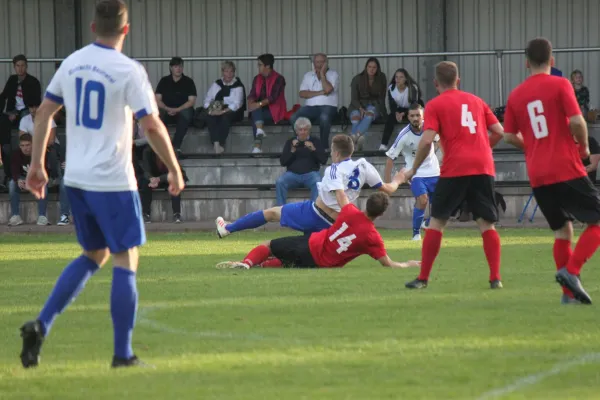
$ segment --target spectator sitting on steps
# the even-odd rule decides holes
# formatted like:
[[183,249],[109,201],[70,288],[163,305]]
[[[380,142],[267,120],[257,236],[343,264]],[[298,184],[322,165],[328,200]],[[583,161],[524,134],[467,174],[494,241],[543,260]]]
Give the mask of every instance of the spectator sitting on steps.
[[272,54],[264,54],[258,57],[258,66],[259,72],[254,79],[248,95],[248,110],[253,123],[253,131],[255,139],[254,147],[251,153],[262,153],[262,140],[266,135],[263,128],[266,123],[277,123],[283,120],[287,111],[287,107],[284,93],[286,84],[285,78],[274,70],[273,71],[274,57]]
[[[21,191],[27,191],[25,181],[31,160],[32,144],[32,136],[26,133],[20,136],[19,141],[19,148],[12,153],[11,158],[11,168],[12,178],[9,183],[9,193],[11,209],[11,217],[8,224],[10,226],[15,226],[23,224],[19,209],[20,203],[20,195]],[[46,195],[38,201],[38,214],[37,225],[45,226],[50,224],[46,216],[48,187],[46,185]]]
[[[153,189],[168,189],[168,170],[166,166],[149,145],[143,152],[141,167],[143,172],[142,176],[138,176],[139,181],[138,184],[145,224],[151,222],[151,206],[153,194]],[[173,215],[173,223],[181,223],[181,194],[177,196],[171,196],[171,200]],[[184,177],[184,182],[189,181],[183,168],[182,173]]]
[[235,76],[236,70],[235,64],[231,61],[224,61],[221,66],[222,78],[214,82],[209,89],[204,100],[204,108],[207,112],[204,118],[208,127],[211,142],[213,143],[216,155],[224,152],[224,145],[229,134],[232,123],[242,121],[247,107],[245,97],[245,87],[239,78]]
[[319,123],[320,129],[320,139],[325,149],[329,149],[329,138],[332,122],[336,116],[338,111],[338,98],[339,76],[335,70],[329,68],[327,57],[324,53],[318,53],[313,57],[314,70],[306,73],[300,86],[299,96],[305,100],[305,104],[291,117],[291,123],[293,127],[297,119],[301,117],[305,117],[311,120],[311,123]]
[[176,129],[173,141],[173,146],[179,158],[181,154],[181,145],[194,116],[194,110],[197,94],[195,83],[191,78],[183,74],[183,61],[181,57],[173,57],[169,64],[171,73],[160,80],[156,89],[156,98],[158,106],[160,110],[160,117],[164,124],[176,123]]
[[315,201],[318,195],[317,184],[322,178],[319,172],[321,165],[325,165],[328,157],[320,140],[314,136],[310,136],[312,126],[310,120],[304,117],[299,117],[293,126],[297,136],[287,140],[284,147],[280,160],[282,166],[286,167],[287,171],[276,180],[276,187],[277,205],[280,206],[286,205],[288,190],[303,187],[310,189],[311,193],[311,200]]

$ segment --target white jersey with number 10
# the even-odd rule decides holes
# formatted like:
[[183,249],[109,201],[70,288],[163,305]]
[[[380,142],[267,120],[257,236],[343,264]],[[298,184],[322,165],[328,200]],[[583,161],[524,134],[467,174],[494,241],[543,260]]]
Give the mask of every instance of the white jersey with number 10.
[[341,210],[336,198],[334,190],[344,190],[350,202],[354,202],[359,196],[362,188],[364,184],[368,184],[372,188],[379,188],[383,183],[381,178],[375,167],[363,158],[356,160],[348,159],[339,163],[335,163],[326,168],[323,179],[318,185],[319,196],[323,201],[325,205],[334,210],[340,212]]
[[48,87],[45,97],[63,105],[66,109],[67,121],[66,125],[67,145],[65,180],[65,185],[85,190],[106,192],[138,190],[132,163],[132,113],[138,118],[157,112],[156,100],[146,72],[142,65],[112,48],[93,43],[75,52],[63,61]]

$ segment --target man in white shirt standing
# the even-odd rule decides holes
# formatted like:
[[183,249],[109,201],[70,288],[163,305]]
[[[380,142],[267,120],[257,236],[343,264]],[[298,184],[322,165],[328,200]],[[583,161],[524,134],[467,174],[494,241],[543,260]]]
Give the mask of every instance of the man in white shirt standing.
[[316,53],[313,58],[314,70],[306,73],[300,86],[299,97],[305,99],[305,105],[300,108],[291,118],[290,122],[293,127],[296,120],[301,117],[306,117],[315,125],[318,123],[320,127],[320,139],[325,149],[329,149],[329,138],[332,122],[338,111],[338,98],[339,76],[337,72],[329,68],[327,56],[323,53]]
[[133,131],[132,113],[142,126],[150,145],[168,168],[169,194],[177,196],[184,187],[183,177],[166,129],[160,119],[154,94],[146,72],[142,65],[121,53],[125,37],[129,31],[127,5],[121,0],[102,0],[96,4],[95,15],[91,27],[96,37],[95,42],[76,51],[64,60],[48,86],[44,99],[36,114],[31,161],[25,185],[37,199],[44,197],[44,188],[48,180],[43,165],[53,116],[63,105],[67,110],[67,159],[64,179],[72,209],[77,237],[83,253],[68,265],[58,279],[53,290],[37,318],[21,326],[23,345],[20,356],[23,367],[28,368],[37,366],[42,345],[56,319],[83,289],[86,283],[106,262],[111,254],[114,266],[110,296],[110,310],[113,324],[114,344],[112,367],[128,367],[141,364],[131,347],[138,300],[136,273],[138,266],[138,249],[146,240],[139,195],[132,161]]
[[[424,219],[425,210],[432,195],[440,175],[440,168],[439,161],[435,153],[434,143],[432,144],[429,154],[417,171],[410,183],[412,192],[415,198],[415,203],[413,211],[413,236],[412,240],[421,240],[420,230]],[[386,181],[390,182],[393,165],[393,161],[402,153],[406,163],[406,169],[410,170],[414,162],[415,156],[423,133],[422,129],[423,125],[423,108],[418,104],[414,103],[409,107],[408,114],[408,119],[410,123],[400,131],[394,143],[386,153],[388,158],[386,165],[384,174]]]

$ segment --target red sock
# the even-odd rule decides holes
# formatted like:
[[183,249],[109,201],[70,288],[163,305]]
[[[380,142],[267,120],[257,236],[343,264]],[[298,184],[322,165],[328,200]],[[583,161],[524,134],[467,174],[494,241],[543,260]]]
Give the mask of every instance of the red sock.
[[485,255],[489,265],[490,275],[490,282],[496,280],[501,280],[500,273],[501,247],[500,239],[499,235],[495,229],[490,229],[482,233],[483,243],[483,247]]
[[422,247],[421,269],[418,278],[420,280],[428,280],[434,262],[439,252],[441,246],[442,236],[443,235],[441,231],[435,230],[430,228],[426,230],[424,239]]
[[[557,270],[562,268],[566,266],[568,261],[572,254],[571,244],[571,240],[561,239],[555,239],[553,250],[553,254]],[[563,293],[569,297],[573,298],[573,294],[566,288],[562,286]]]
[[282,261],[276,258],[270,258],[260,264],[260,267],[263,268],[281,268],[283,265]]
[[600,226],[594,225],[590,225],[583,233],[579,239],[572,254],[567,263],[567,269],[569,273],[576,275],[580,274],[583,264],[591,258],[600,245]]
[[256,247],[248,253],[248,255],[244,258],[243,262],[251,267],[254,266],[259,265],[265,261],[271,254],[269,247],[261,245]]

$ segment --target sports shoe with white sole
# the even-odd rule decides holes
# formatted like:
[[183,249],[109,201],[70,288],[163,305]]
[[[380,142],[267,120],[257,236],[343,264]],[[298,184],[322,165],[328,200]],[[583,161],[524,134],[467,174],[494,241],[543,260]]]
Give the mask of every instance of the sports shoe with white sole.
[[242,262],[226,261],[225,262],[221,262],[216,265],[217,270],[218,269],[250,269],[250,266]]
[[421,235],[419,234],[417,234],[412,237],[412,241],[421,241]]
[[226,225],[230,223],[226,221],[222,218],[222,217],[218,217],[215,221],[218,235],[221,239],[231,234],[228,230],[227,232]]

